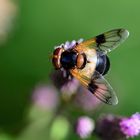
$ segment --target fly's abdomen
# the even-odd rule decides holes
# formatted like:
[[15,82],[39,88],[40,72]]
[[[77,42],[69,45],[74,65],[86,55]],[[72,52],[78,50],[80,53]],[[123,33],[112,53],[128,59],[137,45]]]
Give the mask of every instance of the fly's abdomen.
[[97,60],[96,67],[96,71],[103,75],[107,74],[108,71],[110,67],[110,62],[108,56],[100,52],[97,52]]

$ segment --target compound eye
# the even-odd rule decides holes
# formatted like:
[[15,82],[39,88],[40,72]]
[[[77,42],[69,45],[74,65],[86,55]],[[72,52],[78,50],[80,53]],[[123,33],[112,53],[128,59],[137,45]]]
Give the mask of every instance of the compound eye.
[[53,55],[52,62],[55,68],[56,69],[60,69],[61,68],[61,64],[60,61],[61,55],[63,51],[63,48],[56,48],[53,53]]
[[76,64],[78,69],[81,69],[85,67],[86,61],[86,56],[83,54],[78,54],[77,59],[77,64]]
[[60,53],[62,48],[56,48],[53,53],[53,55],[59,55],[59,53]]

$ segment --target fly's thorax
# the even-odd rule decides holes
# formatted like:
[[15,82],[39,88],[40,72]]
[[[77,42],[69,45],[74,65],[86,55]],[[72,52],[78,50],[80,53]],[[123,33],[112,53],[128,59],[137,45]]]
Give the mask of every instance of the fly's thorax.
[[[89,63],[94,63],[96,66],[97,60],[97,51],[95,49],[91,49],[93,50],[90,50],[86,52],[87,60]],[[95,67],[94,65],[93,67]]]
[[85,53],[80,53],[73,49],[74,50],[68,50],[64,51],[61,55],[61,57],[60,61],[63,68],[67,70],[75,68],[79,69],[83,69],[85,66],[87,62],[87,59]]
[[67,50],[65,51],[61,54],[61,58],[60,61],[63,68],[67,70],[77,67],[76,66],[77,55],[78,55],[76,51],[71,50]]
[[91,77],[93,74],[95,70],[97,61],[97,57],[96,50],[94,49],[89,49],[91,50],[87,50],[85,51],[86,61],[85,67],[82,69],[81,68],[81,73],[86,73],[87,77]]

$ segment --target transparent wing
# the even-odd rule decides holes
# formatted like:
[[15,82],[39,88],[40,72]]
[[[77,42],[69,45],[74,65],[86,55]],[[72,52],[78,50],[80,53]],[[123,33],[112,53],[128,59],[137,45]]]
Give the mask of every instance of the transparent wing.
[[118,100],[116,95],[113,89],[104,77],[97,72],[95,72],[93,78],[91,79],[91,83],[89,84],[90,86],[89,85],[89,90],[99,99],[105,103],[112,105],[114,105],[118,104]]
[[82,85],[86,87],[89,91],[99,99],[105,103],[108,104],[112,105],[116,105],[118,102],[117,96],[116,95],[114,91],[110,85],[104,78],[105,77],[101,76],[98,72],[95,72],[93,76],[91,78],[87,77],[85,73],[79,73],[79,72],[75,70],[71,70],[71,74],[80,81]]
[[79,50],[79,51],[83,49],[84,51],[84,49],[95,48],[100,51],[102,51],[106,53],[112,51],[114,49],[120,44],[129,36],[129,32],[127,30],[123,29],[116,29],[109,31],[99,35],[95,37],[85,41],[79,44],[74,48],[78,50]]

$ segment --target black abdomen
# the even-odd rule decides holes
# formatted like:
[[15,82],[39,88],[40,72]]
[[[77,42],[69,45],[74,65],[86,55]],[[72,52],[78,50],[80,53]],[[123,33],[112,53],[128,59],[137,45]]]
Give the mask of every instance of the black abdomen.
[[97,58],[96,71],[98,71],[100,74],[105,75],[108,71],[110,67],[110,62],[108,56],[100,52],[97,52]]

